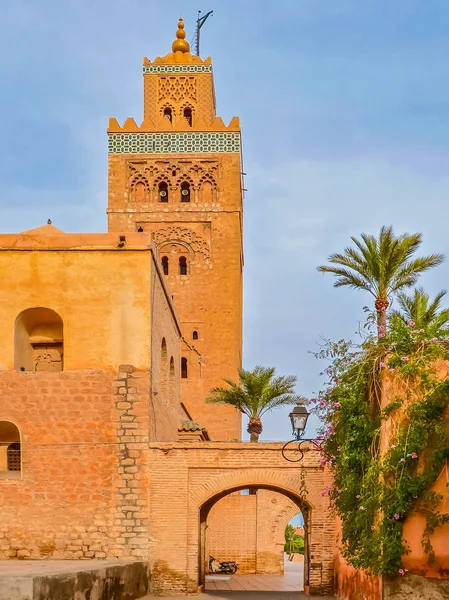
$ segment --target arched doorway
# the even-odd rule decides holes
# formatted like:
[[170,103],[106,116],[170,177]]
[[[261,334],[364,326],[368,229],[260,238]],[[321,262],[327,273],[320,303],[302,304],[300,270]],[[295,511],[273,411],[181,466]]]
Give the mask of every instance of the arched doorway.
[[[209,571],[208,519],[212,510],[222,500],[230,497],[241,490],[249,490],[249,494],[255,496],[259,490],[271,491],[273,498],[279,495],[289,500],[294,506],[293,512],[302,514],[304,522],[304,553],[303,563],[297,568],[292,565],[288,567],[288,573],[285,577],[285,581],[291,582],[295,580],[295,591],[309,588],[310,557],[309,546],[309,525],[311,521],[312,507],[307,501],[298,494],[274,485],[260,484],[256,485],[242,485],[224,490],[216,494],[203,503],[200,509],[199,528],[199,563],[198,567],[199,579],[198,584],[201,589],[206,590],[206,577]],[[268,576],[272,591],[286,591],[283,577],[275,578]],[[237,581],[240,575],[235,575],[235,581],[238,586],[242,585],[243,589],[252,590],[251,583],[251,576],[247,576]],[[280,526],[284,530],[285,526],[280,515],[279,523],[267,519],[265,525],[266,529]],[[257,565],[259,551],[256,545],[255,554],[256,560],[255,573],[263,573],[264,569]],[[247,517],[257,519],[257,514],[248,514],[255,509],[251,504]],[[284,561],[284,547],[279,550],[279,559]],[[256,585],[260,586],[260,577]],[[261,588],[256,586],[253,591]],[[268,517],[268,511],[264,517]],[[209,584],[212,588],[215,584]]]
[[331,483],[332,474],[320,465],[320,454],[311,444],[299,466],[286,461],[282,455],[282,443],[205,442],[194,444],[181,442],[156,442],[149,445],[153,476],[150,481],[150,512],[152,544],[151,579],[151,593],[155,595],[198,594],[205,578],[207,519],[212,506],[220,499],[232,492],[252,488],[267,490],[282,494],[296,502],[306,521],[305,593],[320,595],[330,594],[333,590],[335,551],[335,518],[329,510],[329,501],[321,492]]

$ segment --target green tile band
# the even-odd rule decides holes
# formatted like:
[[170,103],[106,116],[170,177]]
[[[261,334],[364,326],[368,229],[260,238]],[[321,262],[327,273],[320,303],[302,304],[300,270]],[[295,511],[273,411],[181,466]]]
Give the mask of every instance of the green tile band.
[[162,154],[185,153],[225,153],[240,152],[241,148],[240,132],[213,132],[183,133],[108,133],[108,153],[113,154]]
[[212,73],[212,65],[153,65],[149,66],[143,65],[143,74],[156,74],[179,73]]

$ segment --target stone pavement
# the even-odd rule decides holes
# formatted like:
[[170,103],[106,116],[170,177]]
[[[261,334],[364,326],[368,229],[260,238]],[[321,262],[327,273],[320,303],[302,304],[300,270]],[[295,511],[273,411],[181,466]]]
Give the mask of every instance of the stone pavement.
[[[293,563],[285,561],[285,575],[259,575],[255,574],[241,575],[237,574],[228,579],[219,581],[206,581],[206,593],[197,596],[198,600],[315,600],[336,600],[330,596],[315,596],[307,595],[302,592],[303,586],[303,563]],[[167,600],[185,600],[187,596],[175,596],[167,598]],[[148,596],[140,600],[156,600],[155,596]]]
[[268,574],[264,575],[258,574],[237,574],[231,577],[228,576],[221,580],[217,580],[218,576],[213,576],[213,580],[210,580],[210,576],[206,576],[206,592],[221,591],[257,591],[298,592],[304,590],[304,581],[303,572],[304,566],[302,562],[291,562],[284,560],[284,574],[277,575],[273,574]]

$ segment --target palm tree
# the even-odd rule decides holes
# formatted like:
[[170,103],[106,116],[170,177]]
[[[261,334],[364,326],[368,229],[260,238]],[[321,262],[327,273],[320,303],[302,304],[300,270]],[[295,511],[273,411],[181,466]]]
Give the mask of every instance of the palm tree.
[[228,384],[229,388],[217,387],[212,389],[206,402],[213,404],[226,404],[234,407],[249,418],[247,430],[250,435],[250,442],[258,442],[259,436],[262,432],[262,426],[261,417],[267,412],[273,409],[296,403],[303,398],[295,394],[294,388],[296,381],[296,376],[275,376],[275,368],[268,368],[257,365],[251,372],[243,369],[239,370],[239,384],[227,379],[222,379]]
[[377,314],[377,323],[379,332],[386,332],[386,312],[392,295],[415,284],[420,274],[442,263],[445,255],[435,254],[423,257],[413,258],[422,241],[422,237],[420,233],[396,236],[392,227],[383,226],[378,237],[362,233],[360,240],[355,237],[350,237],[357,248],[347,247],[342,254],[332,254],[328,259],[331,264],[317,267],[319,271],[331,273],[337,277],[334,287],[347,286],[368,291],[375,297],[375,307]]
[[417,329],[424,329],[434,334],[449,332],[449,309],[445,309],[441,308],[441,300],[447,294],[446,290],[441,290],[431,302],[429,296],[422,287],[415,289],[412,295],[408,295],[403,292],[397,295],[398,300],[401,310],[395,312],[400,316],[408,323],[413,321]]

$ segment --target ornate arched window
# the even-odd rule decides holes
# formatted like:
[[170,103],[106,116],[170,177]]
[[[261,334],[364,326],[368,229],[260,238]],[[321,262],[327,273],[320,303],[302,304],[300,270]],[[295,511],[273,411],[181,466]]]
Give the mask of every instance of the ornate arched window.
[[163,112],[164,118],[168,119],[170,122],[171,123],[172,123],[173,117],[172,110],[170,107],[166,107]]
[[181,202],[190,202],[191,198],[190,183],[184,181],[181,185],[181,199],[180,197]]
[[169,260],[167,256],[163,256],[161,260],[162,269],[165,276],[169,274]]
[[158,191],[159,201],[162,202],[168,202],[168,184],[165,182],[160,182],[158,185]]
[[187,275],[187,258],[183,256],[182,255],[179,259],[179,274],[182,275]]
[[192,126],[192,118],[193,116],[192,109],[188,107],[183,109],[183,115],[187,122],[190,127]]

